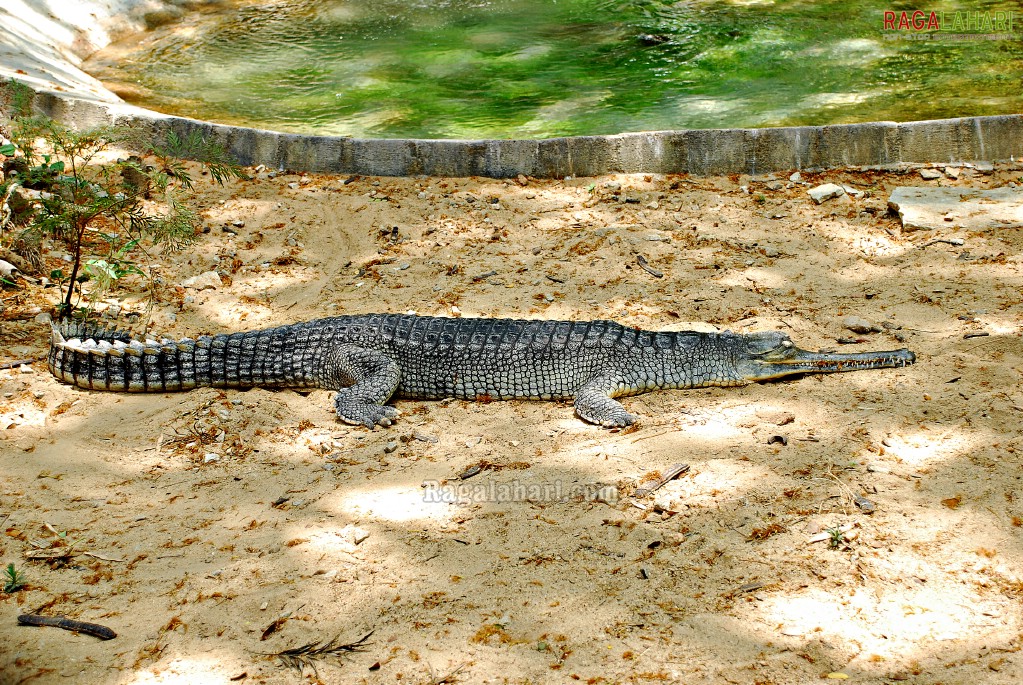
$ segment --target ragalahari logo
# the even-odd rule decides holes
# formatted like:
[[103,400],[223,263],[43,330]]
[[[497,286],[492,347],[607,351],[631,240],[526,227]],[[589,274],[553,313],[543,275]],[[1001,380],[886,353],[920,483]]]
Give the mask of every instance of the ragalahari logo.
[[882,17],[882,28],[888,39],[905,38],[920,40],[940,40],[947,39],[974,40],[990,40],[1019,39],[1023,38],[1023,13],[1011,10],[964,10],[950,11],[917,9],[919,10],[884,10]]

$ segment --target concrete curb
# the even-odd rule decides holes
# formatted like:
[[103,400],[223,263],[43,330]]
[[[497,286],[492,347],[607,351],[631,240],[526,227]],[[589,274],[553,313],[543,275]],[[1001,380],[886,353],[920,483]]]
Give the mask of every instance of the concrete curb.
[[501,178],[523,175],[541,178],[602,175],[611,173],[714,174],[758,174],[796,169],[821,169],[857,166],[889,166],[905,163],[933,163],[990,162],[1023,159],[1023,115],[1004,115],[901,123],[879,122],[846,125],[745,129],[680,130],[532,140],[464,140],[366,139],[292,134],[217,124],[162,114],[137,107],[37,90],[32,108],[77,129],[112,124],[130,126],[160,142],[171,130],[181,137],[195,131],[223,145],[241,165],[258,165],[295,171],[392,176],[478,176]]

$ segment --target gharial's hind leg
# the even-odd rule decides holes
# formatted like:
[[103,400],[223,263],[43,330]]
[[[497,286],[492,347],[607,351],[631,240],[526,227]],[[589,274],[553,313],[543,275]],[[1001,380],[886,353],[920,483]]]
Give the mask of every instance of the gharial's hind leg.
[[343,345],[324,356],[321,381],[324,387],[339,389],[334,400],[336,412],[340,420],[350,424],[361,425],[371,428],[376,425],[389,426],[400,413],[396,408],[384,404],[393,394],[399,385],[401,377],[400,367],[390,358],[378,351],[352,345]]
[[619,389],[619,383],[615,380],[605,377],[599,377],[590,380],[577,392],[574,406],[578,415],[586,421],[607,427],[624,427],[635,423],[637,417],[626,411],[622,404],[611,398],[611,394]]

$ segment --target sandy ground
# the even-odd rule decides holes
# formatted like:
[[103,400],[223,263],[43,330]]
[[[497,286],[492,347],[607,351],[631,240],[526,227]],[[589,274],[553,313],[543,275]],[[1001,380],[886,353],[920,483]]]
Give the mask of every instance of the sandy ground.
[[[0,599],[0,684],[17,683],[413,683],[803,683],[829,678],[862,683],[1015,683],[1023,679],[1023,487],[1018,453],[1023,447],[1023,234],[1018,230],[905,234],[885,206],[892,187],[941,183],[982,188],[1020,181],[1020,167],[985,174],[964,168],[958,180],[922,181],[919,175],[854,171],[803,175],[809,184],[838,181],[865,193],[816,205],[789,178],[619,176],[555,181],[357,178],[288,174],[202,187],[195,202],[210,230],[195,247],[158,265],[165,288],[153,314],[153,330],[175,336],[253,328],[340,313],[401,312],[542,318],[608,318],[648,329],[784,329],[804,348],[858,350],[909,347],[920,357],[913,367],[815,377],[738,388],[653,392],[623,401],[642,421],[630,430],[612,431],[584,424],[565,402],[396,402],[404,416],[392,428],[369,430],[337,422],[328,393],[256,390],[123,395],[78,390],[54,381],[42,362],[0,374],[0,562],[19,566],[29,587]],[[43,356],[49,327],[32,319],[57,298],[54,289],[4,289],[0,345],[4,359]],[[322,659],[302,673],[265,655],[335,637],[353,643],[372,632],[361,651]],[[51,628],[17,627],[16,615],[32,610],[103,624],[118,632],[112,642]],[[123,324],[146,307],[141,283],[130,281],[110,296]],[[223,286],[199,291],[177,285],[212,268],[223,273]],[[689,472],[642,497],[635,491],[680,462]],[[842,328],[849,314],[879,325],[883,331],[862,335]],[[829,532],[839,526],[847,533],[832,546]],[[870,500],[872,515],[855,505],[856,496]],[[639,267],[640,255],[663,279]]]

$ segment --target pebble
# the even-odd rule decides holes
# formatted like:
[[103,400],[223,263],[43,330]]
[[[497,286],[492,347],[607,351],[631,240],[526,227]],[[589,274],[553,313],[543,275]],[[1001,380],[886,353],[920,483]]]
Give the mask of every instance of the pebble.
[[235,228],[240,228],[245,226],[244,222],[236,219],[231,222],[232,226],[237,227]]
[[395,452],[398,448],[398,442],[392,441],[386,444],[384,448],[384,453],[389,454]]
[[799,183],[803,180],[801,175],[798,170],[789,176],[789,181],[795,183]]
[[206,464],[220,461],[220,457],[214,453],[204,453],[203,463]]
[[945,170],[945,175],[949,178],[954,180],[959,178],[961,171],[961,169],[957,167],[947,167]]
[[843,327],[857,333],[873,333],[882,331],[882,327],[876,324],[870,322],[860,317],[850,315],[843,318],[842,323]]
[[438,443],[440,438],[417,430],[413,432],[413,437],[418,440],[425,442],[432,443]]
[[926,180],[934,180],[938,179],[942,177],[942,173],[936,169],[921,169],[919,173],[921,177]]
[[184,280],[181,285],[182,287],[195,289],[200,291],[209,288],[215,289],[223,284],[221,277],[217,272],[211,270]]
[[26,364],[21,364],[18,368],[19,373],[26,374],[31,374],[35,372],[30,366]]
[[288,183],[288,188],[294,190],[299,188],[299,184],[296,182],[290,182],[292,183]]

